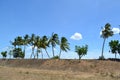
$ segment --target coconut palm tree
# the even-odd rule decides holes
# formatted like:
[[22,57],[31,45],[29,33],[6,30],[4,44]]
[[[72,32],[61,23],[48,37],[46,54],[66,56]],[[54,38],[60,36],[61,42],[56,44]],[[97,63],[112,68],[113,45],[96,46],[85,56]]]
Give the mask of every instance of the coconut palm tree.
[[[23,45],[24,41],[21,36],[19,36],[14,39],[14,42],[12,42],[12,45],[14,45],[15,48],[14,48],[14,52],[15,54],[18,52],[15,52],[18,48],[22,50],[21,46]],[[22,52],[22,58],[24,58],[25,54],[24,52]],[[17,47],[19,47],[17,48]],[[18,54],[20,54],[18,53]]]
[[27,45],[29,44],[30,40],[30,38],[28,34],[27,33],[24,37],[23,41],[24,49],[24,53],[25,55],[25,50]]
[[21,36],[17,36],[19,37],[16,37],[16,42],[19,49],[23,44],[23,40]]
[[113,36],[113,32],[111,28],[111,25],[108,23],[107,23],[102,30],[102,32],[101,36],[103,39],[102,51],[101,55],[101,59],[105,58],[104,57],[103,52],[104,54],[104,47],[106,39],[112,36]]
[[49,59],[50,57],[50,56],[47,51],[47,47],[49,47],[48,41],[48,37],[47,36],[43,36],[41,40],[41,44],[42,42],[41,47],[41,49],[42,47],[45,51],[48,57]]
[[35,45],[37,48],[36,55],[38,60],[38,53],[42,52],[41,51],[41,41],[40,36],[36,36],[35,41]]
[[11,40],[10,42],[14,47],[15,49],[17,45],[17,39],[15,38],[13,42]]
[[34,55],[35,45],[35,34],[32,34],[30,38],[30,42],[29,43],[32,47],[32,52],[30,57],[31,59],[33,55],[35,60],[35,53]]
[[58,34],[52,33],[52,35],[48,43],[49,45],[50,43],[52,47],[53,57],[55,56],[54,51],[54,47],[55,49],[56,45],[59,45],[59,39]]
[[59,58],[60,58],[62,50],[63,51],[68,52],[66,51],[70,50],[68,41],[65,37],[61,37],[60,45],[60,49]]

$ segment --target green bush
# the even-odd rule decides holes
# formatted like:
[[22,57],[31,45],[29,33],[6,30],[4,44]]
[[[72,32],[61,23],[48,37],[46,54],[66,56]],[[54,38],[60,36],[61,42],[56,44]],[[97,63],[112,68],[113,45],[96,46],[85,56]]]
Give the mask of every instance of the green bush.
[[51,58],[53,59],[60,59],[59,56],[55,56],[53,57]]
[[22,58],[26,57],[25,56],[25,53],[21,51],[23,50],[20,48],[15,48],[13,51],[13,57],[15,58],[19,58],[17,57]]
[[7,51],[3,51],[5,52],[1,52],[1,54],[3,57],[4,58],[8,57],[7,56]]

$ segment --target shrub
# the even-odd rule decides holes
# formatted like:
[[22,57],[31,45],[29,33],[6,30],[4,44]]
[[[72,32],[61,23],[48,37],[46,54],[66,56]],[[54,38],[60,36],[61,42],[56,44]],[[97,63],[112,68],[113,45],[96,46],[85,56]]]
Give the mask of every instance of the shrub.
[[51,58],[53,59],[60,59],[59,56],[55,56],[53,57]]
[[3,57],[4,58],[8,57],[7,56],[7,51],[3,51],[5,52],[1,52],[1,54]]

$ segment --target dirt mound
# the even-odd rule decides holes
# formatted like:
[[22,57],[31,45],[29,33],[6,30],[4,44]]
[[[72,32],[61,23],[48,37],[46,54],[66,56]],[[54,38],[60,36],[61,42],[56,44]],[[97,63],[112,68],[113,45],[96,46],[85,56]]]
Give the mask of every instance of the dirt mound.
[[75,71],[84,72],[96,72],[94,73],[102,72],[100,73],[105,72],[116,72],[120,71],[120,62],[113,61],[107,60],[101,61],[103,60],[81,60],[81,62],[80,62],[77,60],[59,60],[55,59],[47,60],[48,59],[43,60],[29,59],[17,59],[13,60],[0,60],[0,64],[1,66],[16,67],[32,68],[42,69],[47,70],[62,70],[77,72]]

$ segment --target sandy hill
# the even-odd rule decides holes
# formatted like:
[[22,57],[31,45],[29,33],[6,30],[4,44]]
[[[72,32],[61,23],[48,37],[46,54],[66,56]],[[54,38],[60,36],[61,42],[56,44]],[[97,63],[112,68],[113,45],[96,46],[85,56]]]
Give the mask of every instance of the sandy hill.
[[6,60],[2,60],[1,58],[0,63],[0,80],[120,80],[120,63],[119,61],[103,60],[81,60],[81,62],[78,61],[80,60],[61,60],[53,59],[47,60],[28,59],[24,59]]
[[120,62],[116,61],[105,60],[101,61],[103,60],[81,60],[81,62],[80,62],[77,60],[56,60],[58,59],[45,60],[29,59],[17,59],[15,60],[0,60],[0,65],[4,66],[17,67],[32,68],[42,69],[49,70],[64,70],[73,71],[88,72],[117,72],[119,71],[120,73]]

